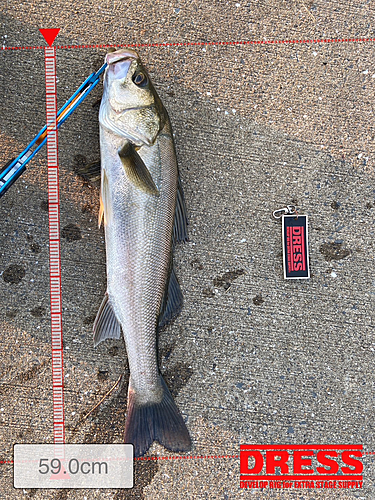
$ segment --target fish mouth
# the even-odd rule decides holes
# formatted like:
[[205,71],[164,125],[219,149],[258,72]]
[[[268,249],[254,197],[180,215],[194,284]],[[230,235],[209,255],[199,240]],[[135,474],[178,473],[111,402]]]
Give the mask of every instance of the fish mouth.
[[130,49],[126,48],[124,49],[120,49],[113,52],[107,53],[105,57],[105,61],[108,65],[112,65],[122,60],[127,59],[135,60],[139,59],[139,57],[137,53]]
[[126,77],[129,69],[133,61],[139,60],[138,54],[134,51],[130,49],[121,49],[113,52],[107,53],[105,57],[105,61],[108,66],[105,74],[111,75],[111,78],[118,79],[122,79]]

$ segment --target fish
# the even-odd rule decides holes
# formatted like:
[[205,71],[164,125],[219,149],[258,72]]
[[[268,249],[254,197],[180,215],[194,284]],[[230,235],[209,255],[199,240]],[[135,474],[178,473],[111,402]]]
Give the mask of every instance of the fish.
[[103,94],[99,111],[101,171],[99,226],[104,219],[106,254],[107,289],[93,325],[94,347],[107,338],[120,339],[122,333],[125,343],[130,371],[124,441],[134,444],[134,456],[143,456],[155,440],[174,453],[190,451],[192,443],[188,429],[159,370],[157,355],[157,333],[178,315],[182,307],[183,297],[173,266],[173,247],[178,242],[187,241],[187,224],[186,207],[178,168],[170,119],[137,53],[130,49],[121,49],[105,54],[107,66],[104,77]]

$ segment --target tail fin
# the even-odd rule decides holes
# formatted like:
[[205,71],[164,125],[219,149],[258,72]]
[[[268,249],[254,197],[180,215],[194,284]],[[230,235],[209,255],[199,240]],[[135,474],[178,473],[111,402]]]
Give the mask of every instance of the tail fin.
[[161,375],[160,377],[163,389],[163,399],[158,403],[140,404],[137,400],[137,395],[129,384],[128,395],[128,406],[125,430],[125,443],[132,443],[134,446],[134,456],[142,456],[148,449],[155,440],[169,450],[177,452],[185,452],[191,450],[191,439],[181,414],[176,405]]

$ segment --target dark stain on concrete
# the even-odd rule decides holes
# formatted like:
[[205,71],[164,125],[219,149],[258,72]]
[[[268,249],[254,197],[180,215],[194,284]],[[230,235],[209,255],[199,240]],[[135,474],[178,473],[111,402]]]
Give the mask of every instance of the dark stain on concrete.
[[48,212],[49,210],[49,205],[48,200],[44,200],[40,203],[40,207],[42,211]]
[[39,318],[45,315],[46,313],[46,308],[45,308],[41,306],[38,306],[36,307],[30,311],[31,315],[37,318]]
[[195,269],[202,270],[203,268],[203,266],[198,258],[194,258],[190,263],[191,267]]
[[15,318],[18,312],[18,310],[16,309],[11,309],[6,311],[6,317],[10,319],[11,319]]
[[83,323],[86,325],[93,325],[94,322],[96,317],[96,314],[94,314],[89,316],[88,316],[83,319]]
[[264,300],[260,294],[256,295],[253,299],[253,303],[258,306],[262,305],[264,302]]
[[331,206],[332,209],[337,210],[339,209],[341,205],[340,204],[340,203],[336,201],[332,201]]
[[[38,243],[34,242],[33,243],[34,236],[28,233],[27,232],[26,237],[27,241],[31,242],[30,244],[30,248],[33,253],[40,253],[41,249],[40,245]],[[47,209],[48,211],[48,208]]]
[[374,206],[371,202],[367,202],[369,203],[366,203],[366,208],[368,209],[372,209]]
[[63,228],[61,232],[61,236],[67,240],[69,242],[77,241],[81,239],[82,239],[81,231],[79,227],[77,225],[70,223]]
[[209,288],[205,288],[204,290],[203,288],[202,294],[206,297],[207,297],[211,298],[215,296],[215,293]]
[[326,261],[339,260],[343,259],[351,254],[351,250],[343,247],[343,243],[338,243],[325,243],[320,246],[319,250],[324,256]]
[[33,366],[16,377],[17,380],[21,382],[25,382],[34,379],[38,374],[43,367],[48,363],[45,359],[44,361],[40,363],[39,361],[34,364],[33,365]]
[[3,278],[6,283],[17,284],[21,282],[21,281],[24,277],[26,273],[26,272],[25,268],[21,266],[16,264],[13,264],[8,267],[7,267],[3,273]]
[[193,369],[186,364],[182,363],[177,363],[172,368],[164,372],[163,376],[168,387],[171,393],[174,398],[178,395],[180,391],[187,383],[191,377],[193,373]]
[[117,346],[111,346],[108,350],[109,355],[111,355],[113,357],[117,356],[119,351],[119,347]]
[[230,271],[225,273],[220,277],[215,278],[213,281],[214,285],[218,287],[222,287],[226,290],[229,289],[233,282],[235,280],[240,276],[244,274],[246,270],[242,269],[236,269],[238,270]]
[[27,443],[27,436],[33,434],[33,429],[32,429],[29,424],[28,426],[23,428],[22,430],[17,433],[17,438],[25,438]]
[[[19,374],[12,379],[11,383],[6,385],[4,383],[0,388],[0,394],[4,395],[9,392],[14,390],[15,385],[24,383],[35,378],[41,370],[48,362],[45,360],[41,362],[35,360],[34,364],[30,368]],[[24,428],[24,433],[26,432]]]
[[108,379],[109,375],[109,374],[108,370],[102,369],[98,369],[97,373],[97,377],[100,382],[102,382]]
[[81,154],[78,154],[73,157],[73,169],[76,173],[80,175],[81,170],[86,166],[87,162],[87,157]]
[[41,252],[41,248],[39,244],[35,242],[33,242],[30,244],[30,248],[33,253],[39,253]]

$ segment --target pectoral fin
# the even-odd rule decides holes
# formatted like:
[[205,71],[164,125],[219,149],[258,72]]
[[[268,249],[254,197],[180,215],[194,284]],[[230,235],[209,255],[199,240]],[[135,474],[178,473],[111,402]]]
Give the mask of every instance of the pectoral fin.
[[150,173],[139,154],[137,152],[132,144],[127,142],[118,152],[120,158],[127,176],[132,183],[138,188],[148,194],[156,196],[159,196],[159,192],[154,182]]

